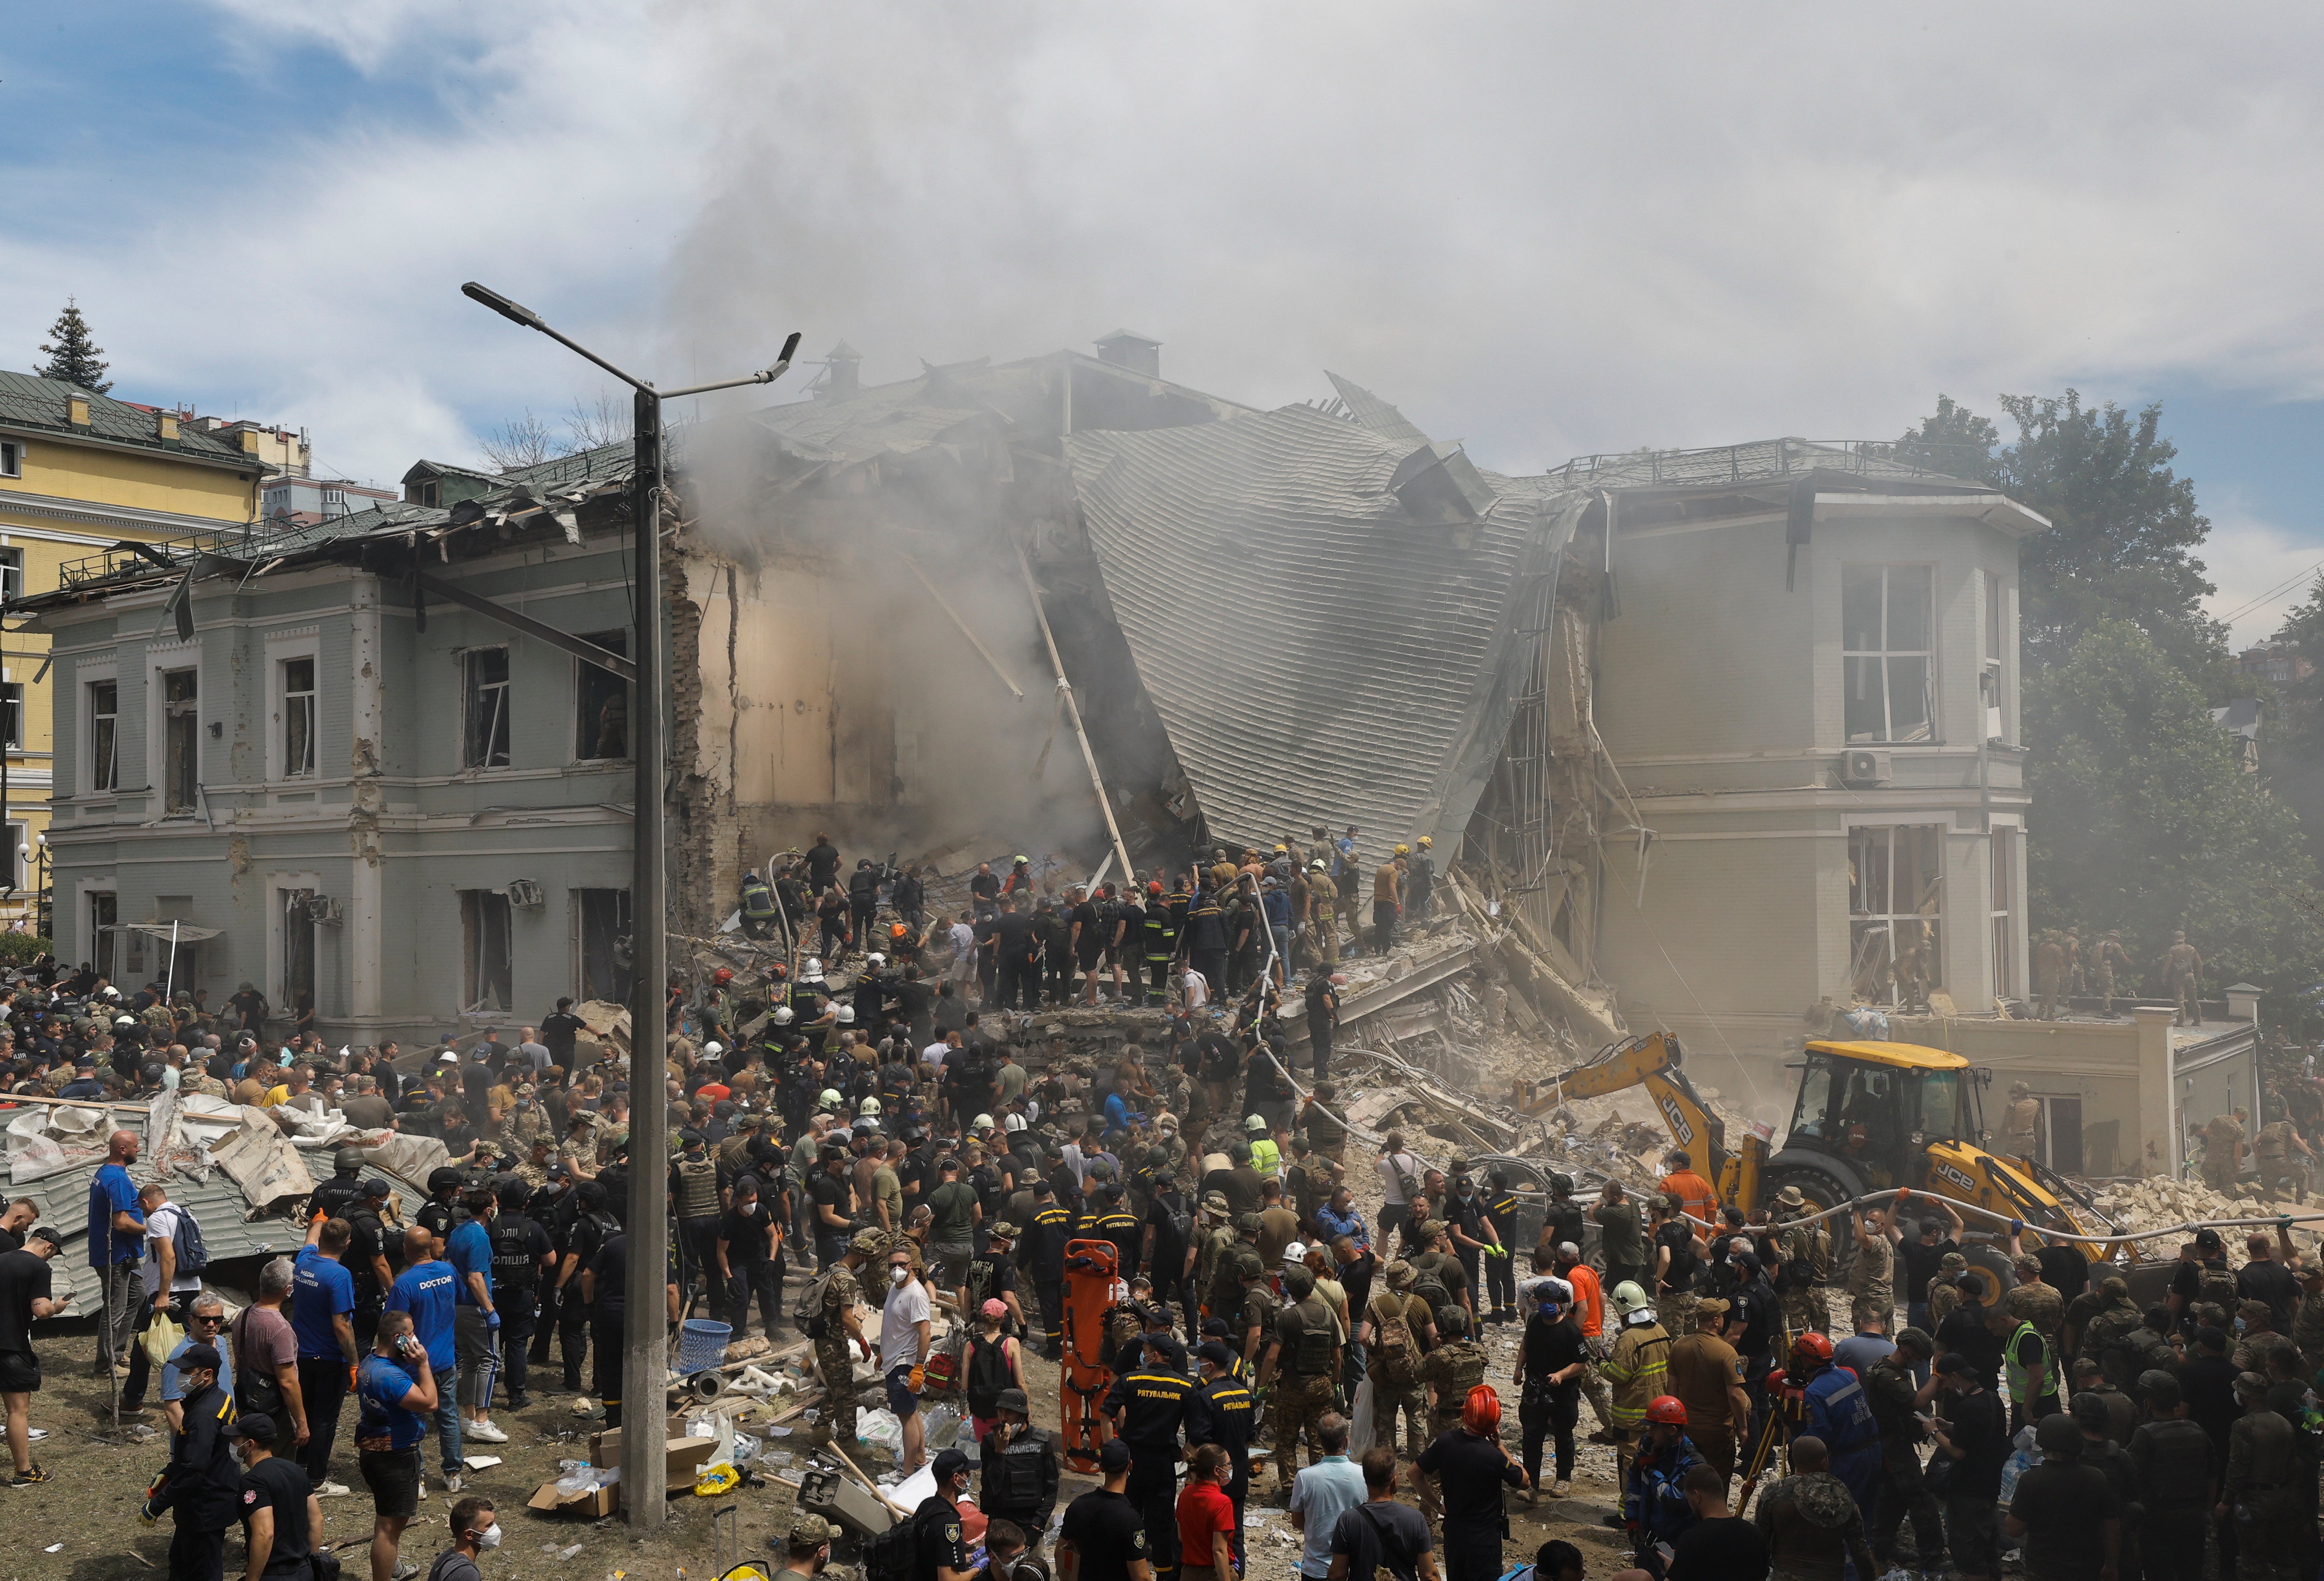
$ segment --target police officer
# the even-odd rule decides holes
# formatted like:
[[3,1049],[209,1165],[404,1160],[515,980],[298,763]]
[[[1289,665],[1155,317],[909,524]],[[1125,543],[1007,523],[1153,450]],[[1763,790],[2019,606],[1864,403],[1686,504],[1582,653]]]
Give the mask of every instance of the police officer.
[[310,1197],[305,1217],[308,1222],[318,1216],[325,1218],[346,1217],[360,1193],[361,1182],[360,1173],[364,1160],[362,1150],[352,1145],[337,1149],[334,1155],[334,1175],[317,1188]]
[[1185,1354],[1176,1340],[1166,1336],[1145,1346],[1139,1367],[1118,1378],[1102,1408],[1116,1425],[1116,1434],[1129,1447],[1132,1456],[1126,1494],[1145,1522],[1148,1559],[1157,1581],[1170,1581],[1177,1570],[1176,1470],[1182,1431],[1200,1410],[1194,1381],[1185,1374]]
[[[1275,1458],[1279,1489],[1288,1494],[1296,1471],[1303,1432],[1312,1439],[1317,1461],[1325,1454],[1316,1423],[1332,1410],[1340,1373],[1341,1351],[1335,1317],[1314,1292],[1314,1277],[1305,1265],[1293,1265],[1283,1272],[1284,1289],[1294,1303],[1275,1313],[1273,1336],[1259,1366],[1258,1383],[1260,1394],[1270,1399]],[[1269,1396],[1269,1383],[1279,1375],[1280,1379]]]
[[498,1211],[488,1227],[492,1268],[491,1282],[495,1309],[502,1318],[501,1337],[508,1381],[508,1404],[511,1410],[524,1410],[531,1403],[526,1391],[530,1344],[539,1321],[538,1293],[543,1273],[555,1263],[554,1245],[546,1229],[525,1212],[530,1193],[522,1182],[511,1179],[497,1189]]
[[981,1445],[982,1484],[978,1507],[989,1519],[1011,1521],[1024,1530],[1029,1543],[1038,1548],[1056,1505],[1059,1485],[1060,1455],[1055,1436],[1029,1425],[1029,1401],[1022,1390],[1012,1387],[1001,1391],[996,1400],[997,1423]]
[[176,1512],[169,1573],[173,1581],[222,1581],[224,1533],[240,1514],[243,1478],[227,1432],[235,1416],[231,1398],[217,1383],[222,1357],[210,1345],[194,1345],[180,1354],[177,1363],[184,1393],[180,1428],[172,1434],[170,1461],[148,1493],[140,1512],[146,1525],[154,1524],[164,1511]]
[[697,1280],[715,1284],[718,1224],[725,1205],[717,1165],[707,1155],[706,1139],[700,1132],[689,1128],[681,1132],[682,1153],[670,1167],[670,1194],[678,1221],[685,1281],[688,1288]]
[[456,1200],[466,1178],[461,1170],[447,1165],[432,1170],[426,1179],[430,1199],[419,1210],[416,1221],[419,1226],[429,1230],[438,1243],[438,1255],[453,1229],[466,1219],[467,1214]]
[[584,1181],[576,1192],[578,1209],[562,1246],[556,1276],[559,1343],[563,1372],[563,1393],[576,1394],[582,1392],[581,1364],[588,1348],[590,1318],[587,1304],[581,1297],[580,1274],[593,1262],[607,1240],[621,1232],[619,1223],[606,1207],[606,1191],[601,1180]]
[[1231,1474],[1225,1488],[1235,1507],[1236,1523],[1233,1546],[1238,1563],[1243,1560],[1241,1529],[1250,1487],[1250,1448],[1256,1423],[1256,1403],[1248,1382],[1240,1373],[1236,1354],[1223,1341],[1207,1339],[1197,1351],[1202,1382],[1196,1394],[1200,1409],[1188,1421],[1187,1439],[1189,1448],[1206,1443],[1216,1443],[1227,1452]]
[[394,1281],[386,1253],[392,1244],[400,1247],[401,1234],[391,1235],[383,1215],[393,1188],[385,1179],[362,1180],[356,1198],[338,1216],[348,1223],[353,1233],[345,1262],[353,1278],[355,1306],[351,1321],[360,1354],[368,1351],[373,1344],[387,1292]]

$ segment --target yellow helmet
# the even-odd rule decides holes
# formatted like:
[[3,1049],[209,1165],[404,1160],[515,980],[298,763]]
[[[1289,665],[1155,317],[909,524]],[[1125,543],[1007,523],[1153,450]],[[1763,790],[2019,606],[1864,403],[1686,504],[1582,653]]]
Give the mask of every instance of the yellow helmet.
[[1410,854],[1410,847],[1407,844],[1398,843],[1394,848],[1394,855],[1406,855]]
[[1418,838],[1417,843],[1422,848],[1428,848],[1433,846],[1433,837],[1425,836]]

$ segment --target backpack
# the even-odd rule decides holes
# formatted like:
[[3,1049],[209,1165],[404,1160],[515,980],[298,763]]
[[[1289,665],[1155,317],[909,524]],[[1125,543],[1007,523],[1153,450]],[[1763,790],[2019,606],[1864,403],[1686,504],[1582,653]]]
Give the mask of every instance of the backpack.
[[1194,1211],[1191,1204],[1182,1194],[1178,1200],[1183,1206],[1177,1208],[1172,1207],[1167,1201],[1157,1197],[1156,1200],[1162,1207],[1164,1217],[1178,1248],[1183,1250],[1189,1242],[1193,1232]]
[[1443,1285],[1432,1272],[1416,1277],[1409,1293],[1421,1299],[1429,1309],[1434,1319],[1441,1325],[1444,1312],[1455,1304]]
[[2218,1305],[2233,1316],[2239,1298],[2239,1290],[2234,1274],[2227,1269],[2204,1265],[2200,1275],[2198,1298],[2201,1301]]
[[1408,1207],[1422,1195],[1422,1186],[1419,1178],[1406,1169],[1401,1161],[1403,1155],[1391,1152],[1385,1155],[1405,1204]]
[[792,1318],[802,1336],[811,1340],[820,1340],[830,1336],[830,1326],[827,1319],[826,1302],[833,1276],[841,1264],[835,1261],[825,1268],[800,1291],[793,1305]]
[[862,1569],[865,1581],[916,1581],[920,1575],[919,1556],[919,1521],[917,1514],[896,1522],[885,1530],[869,1539],[862,1547]]
[[964,1387],[972,1413],[984,1418],[993,1414],[1000,1391],[1012,1385],[1007,1361],[1005,1340],[988,1341],[980,1334],[970,1336]]
[[1377,1365],[1383,1379],[1400,1388],[1408,1388],[1418,1381],[1417,1362],[1413,1337],[1404,1313],[1403,1297],[1395,1297],[1389,1308],[1375,1308],[1372,1345]]
[[176,1217],[171,1237],[176,1275],[180,1276],[198,1275],[206,1270],[209,1260],[201,1230],[190,1209],[183,1205],[172,1203]]

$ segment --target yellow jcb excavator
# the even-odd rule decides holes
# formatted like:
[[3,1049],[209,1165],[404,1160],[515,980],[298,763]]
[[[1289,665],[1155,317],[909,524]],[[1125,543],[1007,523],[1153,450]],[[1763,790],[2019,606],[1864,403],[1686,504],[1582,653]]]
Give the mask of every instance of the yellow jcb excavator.
[[[1659,1031],[1609,1046],[1592,1060],[1535,1083],[1516,1094],[1517,1107],[1530,1114],[1545,1114],[1563,1102],[1644,1087],[1675,1140],[1718,1189],[1722,1204],[1761,1207],[1786,1187],[1797,1187],[1812,1212],[1836,1207],[1858,1197],[1899,1187],[1943,1197],[2028,1225],[2078,1235],[2102,1235],[2117,1229],[2079,1187],[2031,1159],[2005,1159],[1986,1151],[1978,1092],[1991,1077],[1959,1055],[1923,1046],[1882,1041],[1810,1041],[1787,1135],[1777,1151],[1755,1133],[1729,1142],[1721,1121],[1699,1097],[1682,1068],[1682,1049],[1674,1037]],[[2093,1262],[2109,1262],[2121,1243],[2099,1242],[2078,1246]],[[1835,1231],[1835,1253],[1844,1258],[1851,1237]],[[1972,1217],[1969,1227],[1994,1230],[1994,1221]]]

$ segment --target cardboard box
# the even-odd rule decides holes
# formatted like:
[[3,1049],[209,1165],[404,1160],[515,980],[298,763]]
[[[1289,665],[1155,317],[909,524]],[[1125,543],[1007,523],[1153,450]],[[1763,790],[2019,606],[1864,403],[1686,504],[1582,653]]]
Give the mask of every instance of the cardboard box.
[[601,1487],[579,1494],[568,1495],[562,1493],[554,1480],[542,1484],[528,1502],[528,1508],[544,1512],[572,1513],[593,1519],[611,1515],[621,1507],[620,1484]]
[[[670,1489],[690,1488],[703,1466],[708,1463],[716,1447],[716,1439],[703,1438],[672,1438],[666,1440],[666,1479]],[[602,1431],[590,1438],[590,1465],[601,1467],[619,1465],[621,1455],[622,1428]]]

